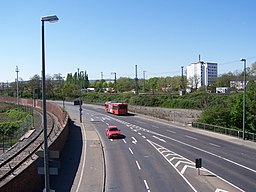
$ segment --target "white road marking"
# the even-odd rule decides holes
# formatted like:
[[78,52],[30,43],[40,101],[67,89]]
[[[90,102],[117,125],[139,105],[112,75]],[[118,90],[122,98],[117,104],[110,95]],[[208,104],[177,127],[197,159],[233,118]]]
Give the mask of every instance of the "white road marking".
[[[79,179],[79,181],[77,187],[76,192],[80,191],[80,186],[83,179],[83,176],[85,168],[86,150],[84,150],[84,155],[82,155],[83,157],[82,168],[81,173]],[[85,132],[85,128],[83,124],[82,125],[83,129],[82,130],[83,136],[86,136]],[[86,149],[86,142],[82,142],[84,143],[84,149]]]
[[146,138],[143,134],[142,138],[146,139]]
[[167,130],[166,129],[167,132],[176,133],[175,131]]
[[190,164],[194,165],[194,163],[193,162],[183,161],[179,161],[173,166],[177,167],[180,166],[178,165],[182,163],[186,164]]
[[208,143],[213,146],[218,147],[220,148],[221,146],[211,143]]
[[156,136],[151,136],[161,141],[166,143],[166,141]]
[[132,150],[131,149],[130,147],[129,150],[133,156],[133,154],[134,154]]
[[114,139],[110,139],[111,143],[113,140]]
[[133,139],[132,143],[135,144],[137,143],[137,140],[133,137],[131,138]]
[[197,138],[186,135],[184,136],[186,137],[194,140],[199,140]]
[[181,174],[185,174],[184,173],[188,167],[194,169],[195,169],[195,166],[186,165],[182,168],[181,173]]
[[89,119],[92,121],[94,121],[94,119],[92,118]]
[[134,120],[137,122],[143,124],[147,124],[145,122],[138,120]]
[[139,170],[141,170],[141,168],[138,161],[136,159],[136,163]]
[[140,134],[142,133],[138,132],[139,135],[142,135]]
[[184,145],[192,148],[203,152],[211,155],[215,157],[217,157],[221,159],[236,165],[243,168],[255,173],[256,173],[256,170],[253,169],[238,163],[234,161],[221,156],[205,150],[194,146],[178,140],[164,135],[157,133],[153,131],[149,131],[153,134],[158,135],[160,136],[171,140]]
[[218,188],[214,191],[217,192],[230,192],[228,191],[221,189]]
[[[187,183],[195,192],[197,192],[196,190],[190,183],[182,173],[180,172],[179,171],[170,160],[168,160],[161,150],[167,151],[169,149],[166,149],[162,146],[147,139],[148,142],[163,156],[169,163],[179,174]],[[218,178],[235,188],[241,191],[242,192],[244,192],[244,190],[243,190],[226,180],[221,177],[220,177],[212,172],[206,169],[204,169],[212,175],[216,175]],[[188,162],[186,163],[190,164],[193,164],[193,162],[177,154],[178,155],[180,159],[187,160]],[[170,153],[176,154],[176,153],[173,152],[169,150]],[[192,163],[189,163],[190,162]]]
[[144,180],[144,183],[147,190],[149,190],[149,187],[146,180]]
[[122,139],[124,143],[126,143],[125,139]]
[[106,123],[106,125],[109,125],[109,123]]
[[153,125],[151,126],[158,129],[160,127]]

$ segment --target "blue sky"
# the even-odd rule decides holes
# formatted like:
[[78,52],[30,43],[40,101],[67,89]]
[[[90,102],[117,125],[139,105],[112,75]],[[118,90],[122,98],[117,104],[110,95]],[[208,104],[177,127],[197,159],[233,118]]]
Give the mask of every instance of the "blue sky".
[[242,57],[247,58],[247,64],[250,68],[252,63],[256,61],[255,19],[256,1],[252,0],[71,0],[9,0],[0,2],[0,67],[0,82],[13,82],[16,77],[15,67],[19,67],[19,77],[27,81],[36,74],[41,75],[41,16],[56,15],[60,18],[58,23],[45,23],[46,61],[46,74],[52,75],[60,73],[63,77],[68,73],[74,73],[78,69],[87,71],[90,79],[100,79],[102,71],[105,78],[115,78],[110,72],[116,72],[117,78],[126,76],[134,78],[136,64],[138,68],[138,77],[142,79],[143,71],[146,71],[146,77],[161,76],[175,76],[181,74],[181,66],[185,67],[191,63],[198,61],[198,54],[204,62],[218,62],[218,74],[243,70],[243,64],[238,60]]

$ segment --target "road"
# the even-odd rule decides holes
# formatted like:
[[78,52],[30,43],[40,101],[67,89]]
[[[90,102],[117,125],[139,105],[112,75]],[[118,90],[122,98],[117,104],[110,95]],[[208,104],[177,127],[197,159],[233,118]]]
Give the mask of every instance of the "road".
[[[204,134],[199,133],[192,128],[174,125],[147,117],[142,117],[138,115],[120,116],[105,113],[101,107],[92,107],[84,105],[83,108],[83,118],[93,123],[101,138],[105,154],[106,170],[106,184],[105,189],[107,192],[144,191],[150,192],[155,191],[210,191],[219,192],[232,191],[255,191],[256,187],[256,149],[255,144],[248,141],[243,144],[239,144],[240,140],[237,139],[237,143],[231,142],[225,140],[226,136],[218,135],[212,133]],[[105,135],[105,129],[107,125],[117,125],[122,132],[123,138],[109,140]],[[201,158],[203,163],[203,168],[197,170],[194,163],[196,158]]]

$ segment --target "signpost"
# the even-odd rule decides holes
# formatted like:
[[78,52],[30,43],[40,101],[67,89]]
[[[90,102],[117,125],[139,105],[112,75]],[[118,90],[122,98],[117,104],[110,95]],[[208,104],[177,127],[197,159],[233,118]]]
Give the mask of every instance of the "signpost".
[[195,165],[198,170],[198,175],[200,175],[200,169],[202,166],[202,159],[201,158],[197,158],[195,161]]

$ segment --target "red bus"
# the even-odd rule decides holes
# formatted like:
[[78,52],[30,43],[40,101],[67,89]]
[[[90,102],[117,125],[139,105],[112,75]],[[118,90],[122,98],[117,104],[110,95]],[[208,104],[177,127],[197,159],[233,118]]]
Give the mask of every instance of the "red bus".
[[105,102],[105,110],[106,112],[118,115],[124,115],[128,114],[128,105],[125,103],[109,102]]

